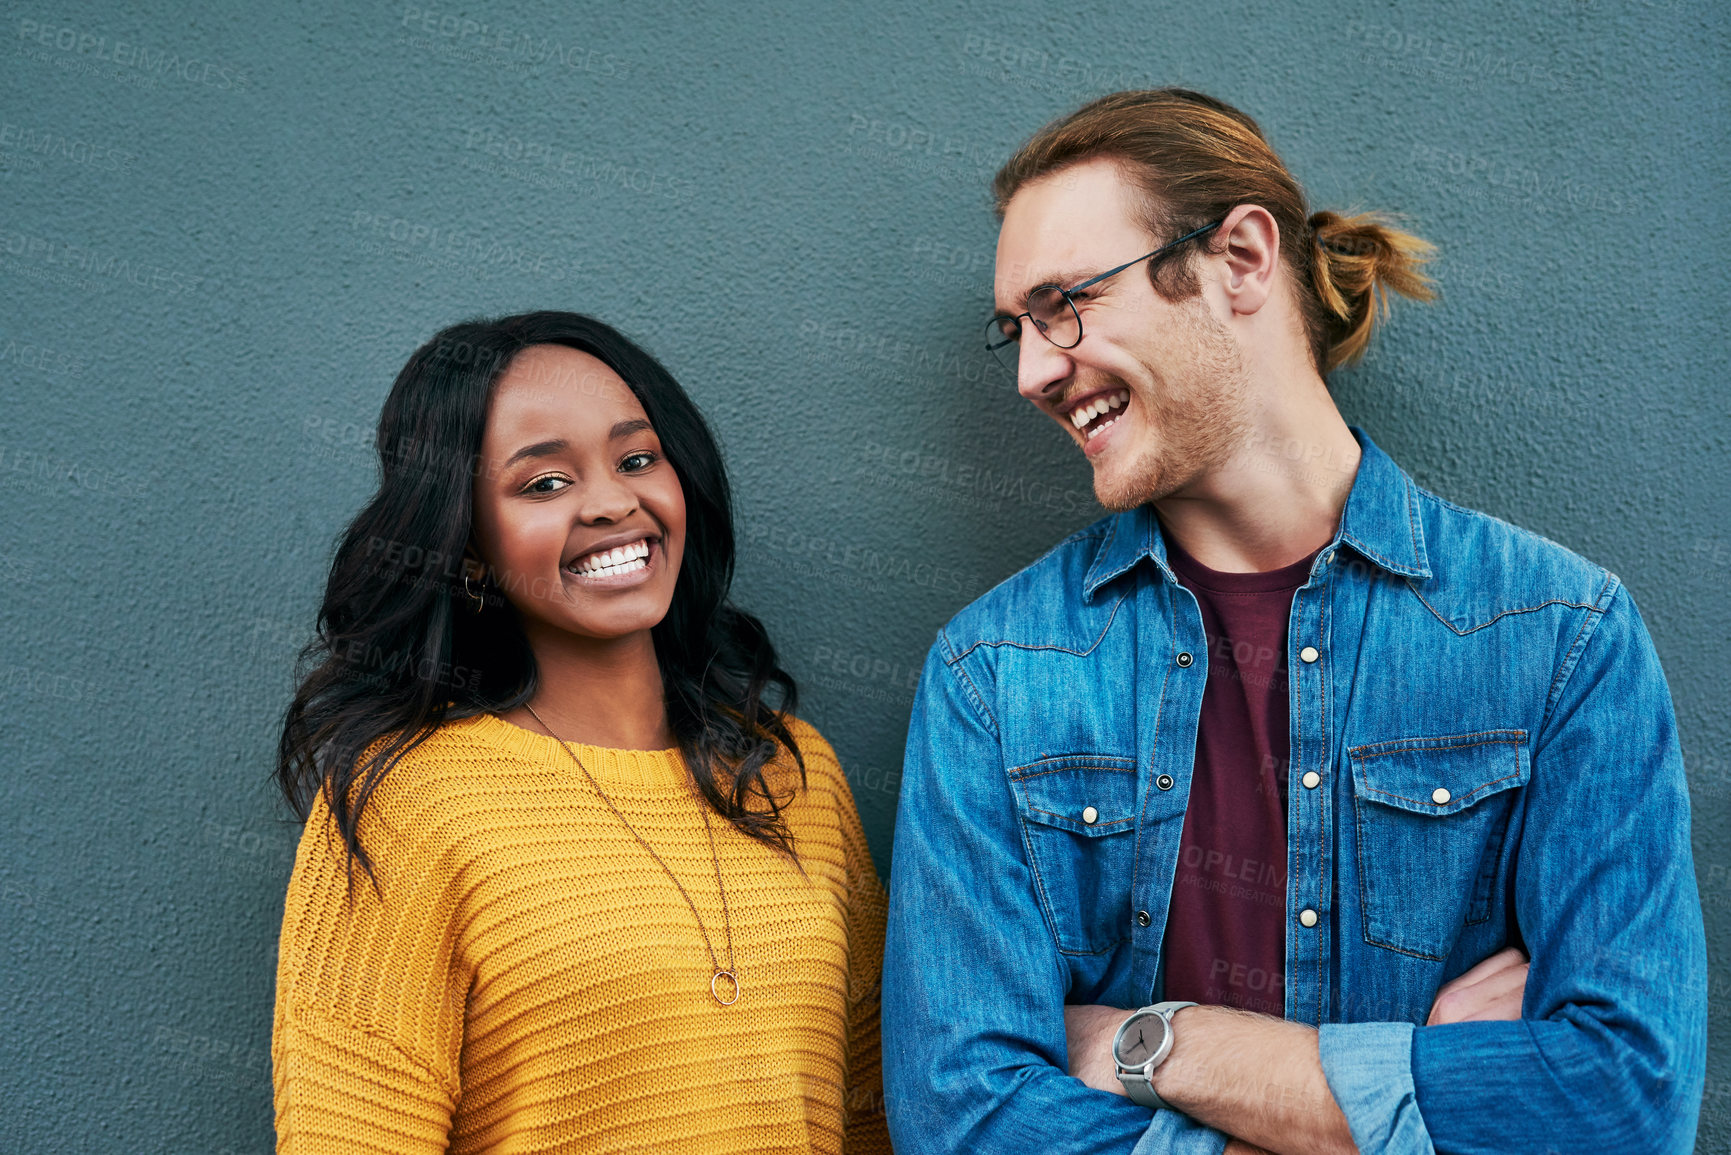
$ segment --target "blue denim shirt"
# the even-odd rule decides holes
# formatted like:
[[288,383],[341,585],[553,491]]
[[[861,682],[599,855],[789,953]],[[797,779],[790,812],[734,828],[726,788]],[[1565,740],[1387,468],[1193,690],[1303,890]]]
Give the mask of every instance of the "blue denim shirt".
[[[1689,839],[1689,806],[1672,705],[1648,632],[1618,578],[1550,541],[1426,493],[1356,429],[1364,454],[1337,532],[1294,597],[1289,628],[1290,718],[1285,1018],[1318,1027],[1323,1071],[1362,1151],[1399,1153],[1524,1151],[1685,1152],[1692,1148],[1705,1072],[1706,949]],[[1160,998],[1163,941],[1190,781],[1208,657],[1198,605],[1169,569],[1158,521],[1146,506],[1090,525],[959,613],[939,634],[925,666],[912,718],[894,843],[883,1008],[884,1061],[892,1137],[898,1152],[1220,1152],[1227,1137],[1176,1112],[1147,1110],[1066,1076],[1065,1003],[1142,1006]],[[1421,1026],[1444,982],[1510,944],[1532,955],[1521,1021]]]

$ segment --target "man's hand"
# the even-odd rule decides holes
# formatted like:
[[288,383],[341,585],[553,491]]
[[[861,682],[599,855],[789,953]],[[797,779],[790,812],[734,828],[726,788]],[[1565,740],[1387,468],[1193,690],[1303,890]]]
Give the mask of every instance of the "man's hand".
[[[1174,1016],[1175,1046],[1157,1073],[1160,1094],[1178,1110],[1229,1135],[1243,1128],[1252,1138],[1231,1137],[1227,1155],[1263,1155],[1274,1150],[1330,1154],[1355,1151],[1346,1121],[1330,1096],[1317,1053],[1316,1031],[1310,1027],[1222,1007],[1181,1008]],[[1112,1039],[1132,1010],[1098,1005],[1065,1006],[1068,1073],[1092,1088],[1123,1095],[1111,1051]],[[1264,1063],[1254,1078],[1246,1072],[1246,1056],[1255,1056]],[[1255,1145],[1257,1140],[1283,1143],[1279,1148]]]
[[1529,967],[1527,956],[1516,948],[1509,947],[1488,958],[1442,987],[1435,998],[1426,1025],[1430,1026],[1471,1021],[1514,1021],[1519,1019]]
[[1069,1074],[1092,1088],[1122,1095],[1124,1090],[1116,1074],[1116,1067],[1112,1051],[1112,1043],[1118,1029],[1132,1012],[1128,1010],[1102,1005],[1069,1005],[1064,1008]]
[[[1529,966],[1527,956],[1513,947],[1493,955],[1442,987],[1435,999],[1426,1025],[1474,1021],[1519,1020]],[[1116,1074],[1111,1045],[1116,1032],[1132,1011],[1102,1005],[1073,1005],[1064,1007],[1069,1074],[1093,1088],[1117,1094],[1125,1094]],[[1304,1071],[1313,1076],[1315,1098],[1332,1125],[1304,1138],[1299,1149],[1352,1148],[1344,1118],[1328,1093],[1315,1054],[1314,1036],[1306,1040]],[[1226,1147],[1226,1155],[1263,1155],[1264,1150],[1234,1136]],[[1203,1121],[1222,1129],[1230,1128],[1226,1106],[1220,1112],[1200,1111]],[[1238,1015],[1231,1021],[1254,1022],[1259,1016]],[[1272,1120],[1263,1128],[1272,1135],[1278,1132]],[[1233,1110],[1230,1118],[1243,1121],[1242,1110]],[[1211,1007],[1179,1013],[1193,1016]],[[1229,1049],[1243,1053],[1248,1048],[1242,1044]],[[1288,1131],[1296,1115],[1284,1120]],[[1275,1020],[1267,1020],[1279,1028],[1289,1028]],[[1266,1084],[1256,1090],[1266,1098]]]

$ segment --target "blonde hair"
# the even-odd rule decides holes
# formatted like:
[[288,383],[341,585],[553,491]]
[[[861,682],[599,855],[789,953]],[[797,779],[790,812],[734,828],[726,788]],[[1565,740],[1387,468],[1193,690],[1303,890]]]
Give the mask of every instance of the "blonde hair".
[[[1144,223],[1152,237],[1179,235],[1222,218],[1237,204],[1253,203],[1266,209],[1279,225],[1281,256],[1289,267],[1313,360],[1322,374],[1361,358],[1377,323],[1388,314],[1391,293],[1429,301],[1435,296],[1422,267],[1435,249],[1428,242],[1398,228],[1384,214],[1309,212],[1303,191],[1249,115],[1210,97],[1181,88],[1115,92],[1041,129],[998,172],[992,185],[999,216],[1022,185],[1074,164],[1098,158],[1114,159],[1143,194]],[[1172,301],[1194,295],[1200,286],[1187,260],[1149,266],[1154,289]]]

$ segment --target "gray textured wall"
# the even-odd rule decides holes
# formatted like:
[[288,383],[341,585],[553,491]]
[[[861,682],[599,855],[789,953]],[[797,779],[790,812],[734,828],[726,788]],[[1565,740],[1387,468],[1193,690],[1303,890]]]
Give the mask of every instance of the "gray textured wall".
[[1257,114],[1319,206],[1397,209],[1441,246],[1442,304],[1400,311],[1369,362],[1335,381],[1342,408],[1431,488],[1562,541],[1620,573],[1640,600],[1673,684],[1696,796],[1695,839],[1714,970],[1714,1045],[1700,1150],[1731,1149],[1731,736],[1720,664],[1728,639],[1725,154],[1727,15],[1710,0],[1546,0],[1533,4],[1046,4],[723,7],[676,11],[598,4],[179,4],[144,2],[13,7],[0,31],[0,284],[0,572],[1,924],[7,952],[0,1113],[6,1150],[262,1152],[271,1145],[268,1056],[275,940],[295,832],[264,784],[295,646],[308,629],[333,536],[370,491],[368,433],[395,368],[436,327],[473,314],[568,306],[612,319],[660,353],[712,417],[729,452],[748,534],[738,594],[764,615],[850,771],[879,862],[886,862],[912,680],[935,627],[963,603],[1096,514],[1085,465],[1033,411],[985,377],[975,352],[995,236],[985,185],[1006,151],[1047,119],[1111,88],[1182,82],[1217,94]]

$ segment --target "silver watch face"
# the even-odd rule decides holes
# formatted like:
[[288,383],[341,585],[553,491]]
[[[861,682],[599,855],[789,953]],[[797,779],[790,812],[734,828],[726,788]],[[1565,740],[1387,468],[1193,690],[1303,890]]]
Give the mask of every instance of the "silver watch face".
[[1125,1026],[1117,1041],[1115,1056],[1119,1065],[1131,1069],[1141,1067],[1157,1052],[1171,1027],[1163,1016],[1151,1013],[1134,1016]]

